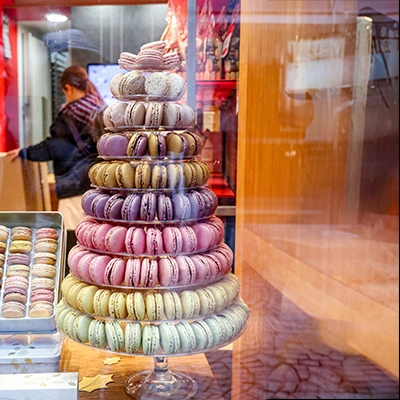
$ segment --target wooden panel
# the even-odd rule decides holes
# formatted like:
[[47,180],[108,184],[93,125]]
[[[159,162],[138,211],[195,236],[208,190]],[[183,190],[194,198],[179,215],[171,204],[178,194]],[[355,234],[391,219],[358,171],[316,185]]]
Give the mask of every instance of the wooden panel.
[[[398,379],[398,271],[398,230],[382,231],[373,237],[357,224],[341,231],[346,209],[346,186],[348,146],[351,128],[356,23],[358,2],[350,0],[341,2],[296,0],[260,2],[253,0],[242,0],[241,5],[241,33],[239,90],[238,162],[235,256],[235,272],[241,281],[243,298],[254,309],[246,336],[235,344],[233,355],[232,399],[239,399],[243,389],[267,372],[270,352],[274,351],[269,342],[267,324],[272,316],[275,323],[280,324],[279,302],[290,301],[302,310],[311,320],[315,347],[322,341],[346,354],[354,353],[368,358]],[[280,296],[277,308],[268,302],[270,284]],[[318,41],[327,52],[332,44],[332,53],[327,58],[314,47]],[[260,384],[254,398],[267,397]],[[293,62],[301,59],[302,46],[309,48],[309,53],[302,53],[304,64]],[[298,76],[288,67],[298,66]],[[285,356],[290,359],[290,348],[285,348]],[[298,387],[285,393],[300,392]],[[311,227],[319,226],[319,235]],[[350,377],[343,374],[344,383]],[[319,66],[318,58],[325,62]],[[339,51],[334,58],[334,49]],[[281,354],[274,356],[281,360]]]

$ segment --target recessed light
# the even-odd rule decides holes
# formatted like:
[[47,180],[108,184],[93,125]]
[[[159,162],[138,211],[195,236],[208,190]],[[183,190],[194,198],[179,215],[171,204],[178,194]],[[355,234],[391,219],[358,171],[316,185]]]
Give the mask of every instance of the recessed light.
[[64,15],[60,14],[52,13],[46,15],[46,19],[50,22],[63,22],[67,21],[68,18]]

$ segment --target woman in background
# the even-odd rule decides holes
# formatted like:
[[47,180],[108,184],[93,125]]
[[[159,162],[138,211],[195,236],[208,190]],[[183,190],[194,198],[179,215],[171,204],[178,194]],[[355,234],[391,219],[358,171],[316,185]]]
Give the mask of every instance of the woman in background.
[[104,130],[102,113],[106,105],[94,85],[89,79],[85,69],[77,65],[66,68],[61,77],[60,82],[66,100],[50,128],[50,136],[39,143],[25,148],[13,150],[7,153],[13,160],[18,157],[36,162],[52,161],[55,178],[57,198],[59,199],[58,210],[63,215],[69,238],[67,247],[69,248],[76,242],[74,231],[77,224],[84,216],[81,204],[81,195],[90,188],[90,181],[88,175],[89,168],[98,161],[98,156],[96,144],[98,139]]

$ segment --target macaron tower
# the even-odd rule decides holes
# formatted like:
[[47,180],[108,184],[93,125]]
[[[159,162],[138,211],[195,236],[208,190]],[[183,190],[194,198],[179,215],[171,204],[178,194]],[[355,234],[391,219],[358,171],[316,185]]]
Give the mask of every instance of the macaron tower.
[[[77,243],[67,256],[70,271],[61,284],[62,299],[57,306],[57,323],[60,331],[73,340],[90,346],[126,354],[153,356],[156,363],[161,359],[166,362],[167,356],[200,353],[226,345],[240,336],[244,330],[250,311],[239,295],[240,285],[238,280],[232,272],[233,252],[224,242],[224,224],[216,215],[217,197],[206,185],[211,173],[207,164],[201,161],[203,138],[194,131],[195,113],[184,101],[186,86],[185,79],[175,72],[179,66],[179,58],[175,53],[167,51],[167,42],[158,41],[142,45],[138,55],[122,52],[119,61],[122,70],[111,81],[110,90],[117,101],[105,110],[104,121],[108,131],[98,141],[98,151],[101,159],[88,173],[93,187],[82,197],[82,207],[86,214],[76,228]],[[196,392],[197,385],[190,377],[174,374],[166,391],[171,392],[171,398],[188,398]],[[151,390],[147,374],[135,374],[127,380],[125,389],[131,397],[159,398]]]

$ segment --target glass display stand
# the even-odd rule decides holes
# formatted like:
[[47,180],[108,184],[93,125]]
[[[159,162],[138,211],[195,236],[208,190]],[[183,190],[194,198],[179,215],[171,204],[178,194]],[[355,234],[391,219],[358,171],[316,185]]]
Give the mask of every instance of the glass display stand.
[[154,369],[140,372],[132,375],[125,381],[125,390],[127,394],[135,399],[189,399],[195,395],[198,387],[196,381],[189,376],[183,373],[172,372],[168,367],[168,357],[164,356],[156,356],[154,359]]

